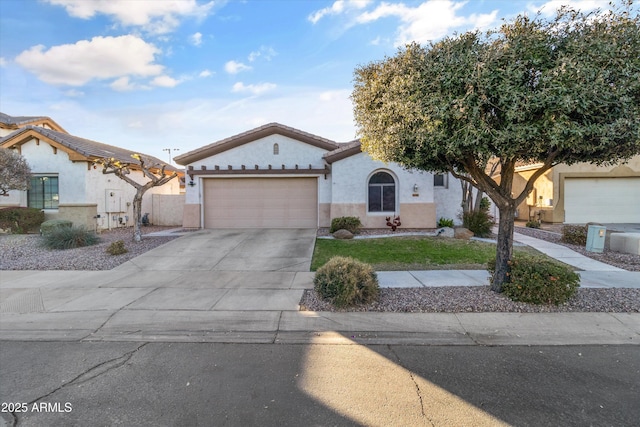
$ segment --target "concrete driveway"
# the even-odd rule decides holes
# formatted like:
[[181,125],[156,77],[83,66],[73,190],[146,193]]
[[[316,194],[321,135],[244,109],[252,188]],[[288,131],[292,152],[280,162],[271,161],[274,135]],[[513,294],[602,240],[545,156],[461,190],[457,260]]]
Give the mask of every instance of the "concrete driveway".
[[252,229],[212,230],[193,232],[135,258],[113,270],[119,273],[131,273],[108,285],[112,287],[154,287],[154,291],[131,303],[126,308],[140,310],[207,310],[222,311],[245,310],[297,310],[303,289],[312,287],[313,274],[309,272],[316,234],[316,230],[304,229]]
[[282,311],[297,311],[304,289],[312,288],[313,273],[309,272],[316,234],[314,229],[249,229],[245,230],[200,230],[180,237],[131,260],[115,269],[106,271],[3,271],[0,287],[0,338],[21,338],[38,339],[55,335],[54,330],[63,332],[67,340],[99,335],[98,331],[112,336],[135,330],[228,330],[247,329],[251,331],[275,330]]
[[316,233],[314,229],[230,229],[224,230],[213,229],[195,231],[144,254],[120,266],[114,270],[161,271],[187,271],[278,272],[309,272]]

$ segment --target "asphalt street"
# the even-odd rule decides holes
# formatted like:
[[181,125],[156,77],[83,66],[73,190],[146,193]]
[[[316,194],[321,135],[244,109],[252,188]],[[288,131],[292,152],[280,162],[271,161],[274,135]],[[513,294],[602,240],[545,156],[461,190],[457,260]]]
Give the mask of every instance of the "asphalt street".
[[348,426],[354,425],[381,426],[479,426],[483,425],[550,426],[637,426],[640,419],[640,346],[484,346],[344,345],[93,342],[27,342],[11,341],[0,345],[0,361],[3,375],[0,384],[0,399],[3,403],[24,404],[24,411],[1,414],[6,425],[31,426]]

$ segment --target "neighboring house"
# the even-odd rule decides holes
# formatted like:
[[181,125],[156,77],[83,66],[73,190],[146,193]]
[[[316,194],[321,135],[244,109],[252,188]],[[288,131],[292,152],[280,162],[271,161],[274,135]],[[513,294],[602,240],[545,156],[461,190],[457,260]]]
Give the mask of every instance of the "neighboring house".
[[14,117],[0,112],[0,138],[8,135],[17,130],[29,125],[36,126],[65,133],[68,133],[61,126],[48,117],[40,116],[22,116]]
[[[0,112],[1,147],[16,150],[25,158],[32,171],[31,188],[27,191],[12,191],[9,196],[0,198],[0,207],[15,206],[25,206],[44,209],[46,219],[69,219],[76,225],[94,229],[106,229],[133,225],[133,211],[132,202],[136,189],[113,174],[102,174],[102,166],[93,164],[99,158],[115,158],[123,162],[136,162],[130,157],[135,152],[70,135],[48,117],[12,117]],[[182,221],[182,208],[184,197],[181,193],[179,177],[164,185],[147,190],[143,198],[142,213],[149,213],[151,223],[161,225],[180,225]],[[132,170],[131,177],[140,183],[148,181],[139,170]],[[144,155],[153,161],[161,163],[158,159]],[[177,171],[172,167],[168,167],[168,171]]]
[[177,163],[186,166],[186,194],[183,226],[191,228],[251,228],[255,227],[312,228],[329,226],[332,218],[344,216],[358,216],[365,228],[386,228],[386,217],[401,216],[402,228],[435,228],[439,217],[455,218],[460,209],[461,191],[459,183],[450,176],[438,175],[435,180],[432,173],[407,170],[397,164],[375,161],[361,150],[359,141],[342,144],[276,123],[271,123],[175,157]]
[[[609,223],[640,223],[640,156],[635,156],[627,163],[608,166],[598,166],[587,163],[581,163],[570,166],[561,164],[554,167],[538,179],[531,194],[525,202],[518,207],[518,219],[540,219],[545,222],[554,223],[583,224],[590,222]],[[523,190],[526,180],[541,166],[538,164],[517,166],[513,189],[514,195]]]

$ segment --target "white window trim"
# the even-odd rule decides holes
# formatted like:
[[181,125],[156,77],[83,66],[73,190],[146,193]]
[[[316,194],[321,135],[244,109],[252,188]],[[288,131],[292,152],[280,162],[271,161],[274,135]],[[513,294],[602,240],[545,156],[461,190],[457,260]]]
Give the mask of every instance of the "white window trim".
[[[392,215],[397,216],[399,209],[399,182],[398,178],[391,170],[385,169],[378,169],[373,171],[368,175],[365,183],[366,205],[366,214],[369,216],[388,216]],[[394,192],[395,202],[394,211],[369,211],[369,186],[370,180],[377,172],[382,172],[386,173],[390,175],[394,181],[395,190]]]

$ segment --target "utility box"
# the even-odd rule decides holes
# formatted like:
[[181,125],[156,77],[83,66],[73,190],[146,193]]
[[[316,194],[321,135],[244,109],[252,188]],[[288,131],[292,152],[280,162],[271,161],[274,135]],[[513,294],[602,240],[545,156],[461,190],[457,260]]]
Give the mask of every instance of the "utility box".
[[109,213],[118,212],[123,212],[122,205],[122,190],[110,189],[106,190],[106,194],[105,211]]
[[586,250],[591,252],[595,252],[602,253],[604,249],[605,244],[606,232],[606,227],[598,225],[589,225],[588,228],[587,235]]

